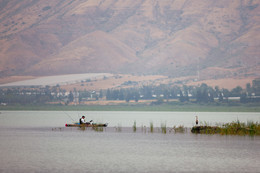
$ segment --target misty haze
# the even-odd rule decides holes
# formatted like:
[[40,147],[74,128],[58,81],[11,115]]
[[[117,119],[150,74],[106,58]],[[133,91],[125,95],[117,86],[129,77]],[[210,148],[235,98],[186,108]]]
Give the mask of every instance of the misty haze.
[[260,0],[254,0],[50,0],[0,0],[0,156],[0,172],[151,172],[259,172],[260,168],[260,50]]

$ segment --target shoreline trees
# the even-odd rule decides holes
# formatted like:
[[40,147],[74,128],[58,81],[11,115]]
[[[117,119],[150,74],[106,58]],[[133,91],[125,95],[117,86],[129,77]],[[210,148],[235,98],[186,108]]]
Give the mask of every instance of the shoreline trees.
[[62,90],[59,85],[55,86],[36,87],[24,88],[19,87],[15,88],[0,88],[0,103],[13,104],[44,104],[50,102],[54,102],[68,104],[72,102],[79,103],[86,101],[103,99],[104,100],[124,100],[128,102],[133,99],[136,103],[140,100],[156,100],[155,104],[161,104],[168,101],[172,99],[178,100],[180,102],[207,103],[217,102],[221,103],[228,102],[233,99],[242,103],[260,102],[260,78],[253,81],[252,87],[250,84],[247,84],[245,89],[239,86],[231,90],[223,88],[221,89],[217,86],[214,88],[204,83],[198,86],[174,85],[161,84],[160,86],[148,85],[139,87],[127,88],[111,89],[96,91],[77,91],[75,87],[73,91]]

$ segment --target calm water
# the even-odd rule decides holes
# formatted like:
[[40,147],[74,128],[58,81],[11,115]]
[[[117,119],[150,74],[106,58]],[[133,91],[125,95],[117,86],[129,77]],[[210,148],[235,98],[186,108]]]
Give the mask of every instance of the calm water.
[[[126,131],[118,132],[114,130],[114,126],[131,127],[136,120],[138,126],[144,125],[149,126],[151,120],[156,127],[166,122],[167,126],[180,125],[191,127],[194,123],[195,117],[195,113],[175,112],[49,112],[45,111],[34,112],[6,111],[0,113],[0,173],[5,172],[118,172],[253,172],[260,172],[260,137],[236,136],[204,135],[196,135],[188,132],[183,134],[177,133],[169,133],[165,134],[157,133],[134,133],[130,130]],[[245,122],[250,120],[260,122],[260,113],[196,113],[199,117],[200,121],[214,124],[216,123],[236,121],[238,119]],[[64,124],[76,121],[84,113],[88,120],[92,119],[97,122],[108,122],[110,127],[103,132],[96,132],[92,130],[80,130],[77,128],[65,128]]]

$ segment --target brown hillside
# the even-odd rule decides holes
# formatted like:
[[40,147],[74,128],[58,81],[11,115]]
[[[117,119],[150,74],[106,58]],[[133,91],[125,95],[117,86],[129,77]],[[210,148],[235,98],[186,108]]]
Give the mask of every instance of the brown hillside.
[[48,75],[55,74],[81,73],[88,72],[107,72],[105,71],[115,72],[119,71],[122,66],[126,66],[127,63],[131,63],[136,61],[135,52],[123,43],[116,39],[112,37],[108,34],[102,31],[95,31],[75,40],[71,42],[49,57],[43,60],[39,63],[26,70],[26,73],[31,74],[35,74],[40,75],[43,73]]
[[47,75],[77,73],[100,72],[151,74],[158,74],[175,77],[188,76],[196,76],[199,80],[206,79],[231,78],[236,77],[259,77],[260,71],[260,41],[259,31],[260,25],[260,2],[256,0],[237,0],[233,1],[219,0],[195,0],[154,1],[146,0],[94,0],[84,1],[76,0],[72,1],[66,0],[45,1],[23,0],[14,0],[10,1],[0,1],[0,77],[15,75]]

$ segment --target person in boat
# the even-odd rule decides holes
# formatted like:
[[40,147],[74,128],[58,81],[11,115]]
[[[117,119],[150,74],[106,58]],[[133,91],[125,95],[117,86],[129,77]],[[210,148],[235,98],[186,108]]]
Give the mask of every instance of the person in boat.
[[87,123],[85,117],[86,116],[82,116],[79,121],[80,124],[86,124]]
[[79,120],[79,124],[91,124],[89,123],[93,121],[92,120],[89,122],[86,121],[85,116],[82,116]]

